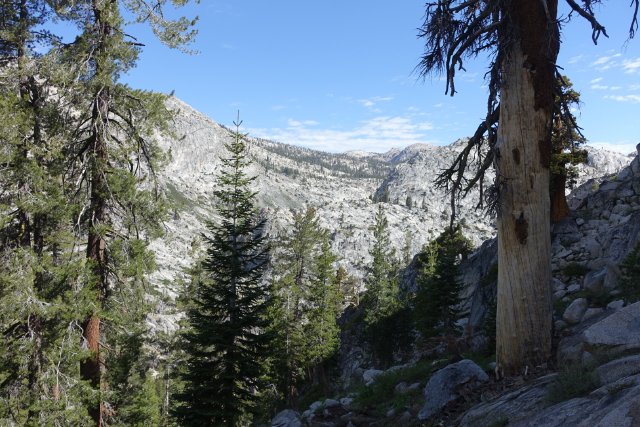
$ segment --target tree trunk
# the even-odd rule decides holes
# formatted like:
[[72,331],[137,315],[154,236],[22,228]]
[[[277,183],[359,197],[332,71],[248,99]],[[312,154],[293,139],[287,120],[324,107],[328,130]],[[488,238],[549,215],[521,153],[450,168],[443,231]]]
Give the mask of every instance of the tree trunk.
[[551,357],[552,327],[550,237],[549,165],[551,152],[551,124],[553,101],[554,66],[558,49],[558,31],[556,22],[557,0],[545,0],[541,2],[514,1],[506,5],[505,18],[508,23],[510,44],[506,45],[500,97],[500,119],[497,144],[497,171],[500,199],[498,214],[498,256],[499,262],[497,307],[497,356],[498,372],[503,375],[515,375],[525,373],[545,364]]
[[109,191],[106,179],[106,171],[108,160],[107,140],[109,132],[109,118],[111,95],[109,84],[112,80],[110,63],[112,61],[108,47],[113,30],[109,22],[108,14],[112,8],[117,7],[115,0],[110,0],[105,4],[94,1],[93,9],[98,36],[98,47],[95,54],[95,79],[103,83],[96,91],[93,105],[91,125],[92,132],[90,148],[91,164],[89,173],[91,186],[90,197],[90,224],[87,245],[87,260],[91,266],[96,297],[96,311],[86,319],[83,325],[83,338],[90,353],[89,357],[81,362],[80,371],[82,378],[88,381],[97,390],[99,398],[93,406],[89,407],[89,412],[98,427],[104,424],[104,407],[101,396],[103,387],[100,340],[101,336],[101,321],[99,311],[103,308],[107,297],[108,283],[106,260],[106,241],[101,227],[106,224],[108,218],[107,205]]

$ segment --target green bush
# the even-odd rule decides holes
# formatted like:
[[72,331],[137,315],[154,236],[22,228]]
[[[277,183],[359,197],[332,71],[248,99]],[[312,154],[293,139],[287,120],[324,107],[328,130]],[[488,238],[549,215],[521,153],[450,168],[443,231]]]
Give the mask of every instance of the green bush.
[[584,265],[577,263],[573,262],[565,266],[562,270],[563,275],[567,277],[581,277],[585,275],[589,272],[589,268]]
[[418,382],[423,386],[434,371],[446,365],[446,360],[438,361],[425,360],[409,367],[390,372],[384,373],[378,376],[372,384],[368,386],[364,386],[359,389],[354,401],[355,406],[363,409],[368,408],[378,412],[382,415],[390,408],[400,409],[401,408],[423,400],[421,387],[413,393],[409,393],[402,395],[398,395],[394,393],[395,386],[401,382],[405,382],[409,385]]
[[640,300],[640,242],[638,242],[631,252],[625,258],[620,265],[621,274],[620,285],[621,295],[628,304]]
[[550,386],[547,392],[547,401],[551,404],[555,404],[577,397],[583,396],[600,386],[600,380],[595,370],[595,366],[591,364],[573,364],[560,371],[557,378]]

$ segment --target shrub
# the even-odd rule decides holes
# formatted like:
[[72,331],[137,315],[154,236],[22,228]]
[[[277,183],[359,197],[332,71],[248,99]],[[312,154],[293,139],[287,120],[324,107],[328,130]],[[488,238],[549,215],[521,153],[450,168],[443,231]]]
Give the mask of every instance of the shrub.
[[409,384],[420,382],[423,386],[434,371],[446,365],[446,360],[438,361],[424,360],[412,366],[381,374],[375,380],[371,385],[362,387],[355,398],[354,403],[358,408],[373,408],[382,414],[391,407],[398,409],[411,404],[422,400],[422,387],[413,393],[409,393],[402,395],[398,395],[394,393],[396,385],[403,381]]
[[577,263],[573,262],[565,266],[562,270],[563,275],[567,277],[581,277],[585,275],[590,269],[584,265]]
[[620,265],[621,274],[620,287],[622,297],[629,303],[640,300],[640,241],[636,245],[625,258]]
[[557,378],[550,386],[547,392],[547,400],[550,404],[554,404],[568,400],[577,397],[583,396],[600,386],[600,380],[595,370],[595,366],[591,364],[573,364],[560,371]]

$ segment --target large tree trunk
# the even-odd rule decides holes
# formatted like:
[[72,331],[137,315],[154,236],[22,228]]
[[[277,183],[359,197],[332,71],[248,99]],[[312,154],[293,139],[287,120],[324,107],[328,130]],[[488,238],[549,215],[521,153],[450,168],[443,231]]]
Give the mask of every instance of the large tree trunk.
[[102,228],[108,220],[107,205],[109,190],[106,179],[108,158],[107,140],[109,133],[109,119],[111,96],[109,84],[112,80],[110,63],[109,40],[113,33],[108,14],[117,4],[115,0],[110,0],[105,4],[94,0],[93,9],[98,36],[98,47],[95,54],[96,79],[104,83],[96,91],[92,110],[90,155],[92,156],[90,168],[90,205],[91,221],[88,234],[87,249],[87,260],[90,264],[93,275],[93,285],[96,295],[96,311],[83,322],[83,338],[91,355],[81,363],[80,370],[82,378],[88,381],[98,391],[99,398],[88,410],[98,427],[104,424],[104,405],[102,401],[103,378],[100,341],[101,337],[101,320],[99,312],[104,306],[107,297],[108,285],[106,251],[106,242]]
[[[500,95],[500,117],[497,146],[497,167],[499,191],[498,230],[498,257],[499,261],[497,311],[497,356],[498,372],[504,375],[515,375],[530,371],[546,363],[551,357],[552,326],[550,236],[549,166],[551,151],[551,125],[553,102],[554,65],[558,49],[558,31],[555,22],[557,11],[557,0],[529,1],[513,1],[508,4],[505,14],[512,42],[505,49],[503,79]],[[542,4],[547,6],[548,17]]]

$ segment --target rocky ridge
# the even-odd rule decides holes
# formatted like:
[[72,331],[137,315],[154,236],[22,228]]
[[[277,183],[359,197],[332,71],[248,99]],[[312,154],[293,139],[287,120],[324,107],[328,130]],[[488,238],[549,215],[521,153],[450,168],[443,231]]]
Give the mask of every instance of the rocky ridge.
[[[464,142],[460,141],[448,146],[415,145],[402,149],[392,149],[386,153],[358,153],[331,154],[255,138],[249,138],[250,153],[255,161],[248,173],[260,177],[255,182],[255,188],[270,222],[270,234],[276,236],[290,225],[293,209],[298,210],[308,206],[316,208],[322,226],[331,231],[333,251],[339,255],[342,264],[353,274],[362,277],[370,260],[369,249],[374,239],[368,228],[374,221],[377,204],[372,201],[376,194],[388,191],[391,203],[384,203],[391,239],[399,256],[407,247],[410,258],[448,224],[450,211],[444,192],[433,187],[432,182],[435,175],[449,164]],[[172,219],[165,223],[166,236],[151,243],[157,255],[159,269],[151,280],[168,301],[178,294],[185,271],[201,251],[200,234],[205,230],[204,223],[211,218],[215,201],[212,196],[215,176],[220,167],[219,157],[224,154],[224,143],[230,139],[230,131],[176,98],[169,98],[168,107],[177,112],[171,128],[174,137],[160,137],[160,146],[170,154],[170,160],[159,176],[160,184],[175,207]],[[476,192],[462,202],[458,213],[465,219],[464,232],[477,245],[494,235],[493,222],[474,209],[478,196]],[[629,161],[625,156],[604,150],[590,149],[590,163],[584,167],[582,180],[618,171]],[[412,200],[411,207],[406,204],[408,195]],[[163,325],[163,329],[171,329],[176,325]]]

